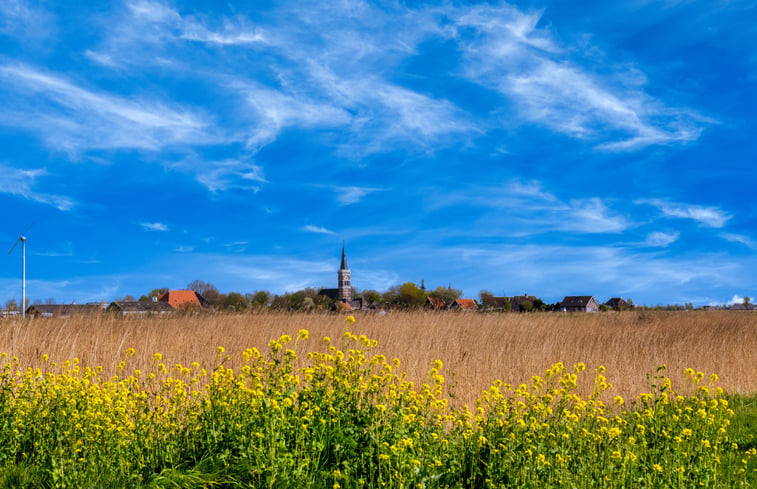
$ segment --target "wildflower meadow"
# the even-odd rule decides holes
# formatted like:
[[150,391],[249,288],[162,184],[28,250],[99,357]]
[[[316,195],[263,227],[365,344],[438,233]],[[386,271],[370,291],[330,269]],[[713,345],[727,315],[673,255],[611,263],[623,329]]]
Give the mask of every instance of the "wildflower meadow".
[[[525,383],[514,386],[495,379],[472,404],[455,403],[448,388],[445,367],[440,359],[429,364],[423,382],[410,381],[400,358],[387,358],[376,340],[346,331],[338,337],[315,337],[303,328],[295,335],[283,335],[270,341],[266,348],[248,348],[233,356],[219,345],[212,361],[170,364],[159,351],[150,354],[149,365],[135,364],[140,354],[134,347],[123,347],[114,371],[107,375],[102,367],[84,364],[76,357],[57,362],[43,353],[35,364],[24,364],[16,357],[3,354],[0,385],[0,487],[103,488],[137,487],[226,488],[344,488],[709,487],[753,487],[757,482],[757,452],[753,446],[740,446],[730,430],[734,412],[715,374],[686,369],[687,387],[676,393],[663,365],[647,376],[647,391],[628,399],[612,394],[611,374],[602,365],[589,370],[581,361],[571,366],[557,362]],[[344,329],[360,328],[351,316]],[[583,382],[592,386],[584,393],[577,387]]]

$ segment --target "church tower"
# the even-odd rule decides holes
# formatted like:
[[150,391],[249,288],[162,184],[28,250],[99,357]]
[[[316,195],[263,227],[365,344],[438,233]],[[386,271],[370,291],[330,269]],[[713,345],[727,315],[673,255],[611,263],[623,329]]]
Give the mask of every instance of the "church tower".
[[352,295],[350,273],[346,260],[344,242],[343,245],[340,268],[338,272],[338,300],[344,302],[348,302],[352,300]]

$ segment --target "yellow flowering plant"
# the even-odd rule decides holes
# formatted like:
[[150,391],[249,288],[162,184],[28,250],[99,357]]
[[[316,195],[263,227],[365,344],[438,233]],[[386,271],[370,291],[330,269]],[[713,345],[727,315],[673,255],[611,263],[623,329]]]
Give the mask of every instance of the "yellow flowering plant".
[[[234,364],[219,346],[216,365],[207,369],[199,362],[167,368],[161,354],[155,354],[150,369],[131,368],[128,363],[135,353],[129,349],[116,377],[104,378],[101,370],[72,361],[33,368],[20,365],[17,360],[6,361],[0,373],[0,488],[22,475],[41,487],[286,487],[349,488],[588,487],[747,487],[755,482],[753,449],[743,450],[728,437],[733,410],[715,385],[717,378],[691,373],[693,395],[676,395],[662,368],[650,380],[650,392],[633,399],[612,398],[607,407],[602,399],[612,390],[604,368],[595,369],[593,394],[584,397],[577,395],[578,376],[587,374],[583,363],[570,368],[558,362],[518,387],[495,381],[472,406],[454,407],[449,399],[442,361],[433,362],[423,383],[416,386],[400,369],[401,362],[376,352],[376,341],[347,331],[340,340],[312,341],[306,329],[294,335],[271,340],[266,353],[248,347]],[[724,469],[722,464],[732,459],[736,470]]]

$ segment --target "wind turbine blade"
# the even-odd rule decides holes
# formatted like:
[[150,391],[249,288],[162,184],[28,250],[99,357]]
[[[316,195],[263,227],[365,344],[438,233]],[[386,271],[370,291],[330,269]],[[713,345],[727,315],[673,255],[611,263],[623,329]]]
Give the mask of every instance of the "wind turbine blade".
[[32,221],[27,227],[20,235],[8,253],[8,255],[10,255],[17,245],[20,240],[25,239],[25,235],[28,231],[35,223],[35,221]]
[[13,251],[17,245],[20,240],[20,237],[19,237],[14,244],[8,253],[9,256]]

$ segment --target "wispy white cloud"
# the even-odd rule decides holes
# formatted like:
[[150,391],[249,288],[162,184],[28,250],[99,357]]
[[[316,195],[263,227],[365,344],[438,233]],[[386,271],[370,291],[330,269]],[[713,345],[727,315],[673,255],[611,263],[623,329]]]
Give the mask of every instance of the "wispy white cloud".
[[740,243],[752,249],[757,249],[757,241],[747,236],[741,234],[731,233],[721,233],[720,236],[727,241]]
[[219,31],[210,31],[203,23],[189,21],[184,23],[183,29],[180,37],[187,40],[222,45],[241,45],[259,43],[265,43],[266,39],[262,32],[255,28],[244,23],[238,23],[225,22],[223,28]]
[[552,194],[544,190],[542,183],[534,180],[530,181],[512,180],[505,187],[507,194],[532,198],[546,202],[558,202],[558,199]]
[[111,55],[103,53],[90,50],[85,50],[84,54],[88,58],[98,64],[105,66],[111,67],[115,67],[117,64]]
[[148,231],[155,231],[164,232],[169,230],[168,226],[162,223],[158,222],[141,222],[140,225],[142,228]]
[[[713,122],[689,109],[673,107],[643,91],[646,75],[633,63],[593,66],[597,61],[575,47],[563,46],[549,28],[540,26],[542,11],[525,11],[509,4],[420,7],[412,8],[351,2],[322,5],[312,1],[282,4],[251,21],[242,15],[214,17],[182,13],[165,3],[143,0],[129,2],[99,50],[88,50],[87,56],[105,66],[122,63],[138,66],[160,63],[178,72],[194,72],[240,93],[252,110],[252,122],[247,128],[249,144],[255,148],[272,142],[287,128],[340,128],[350,135],[338,142],[341,154],[359,157],[396,148],[397,143],[424,151],[462,141],[499,125],[539,124],[555,131],[589,141],[597,148],[610,151],[632,150],[655,144],[681,143],[697,139],[705,126]],[[508,114],[493,121],[474,119],[445,97],[404,86],[392,76],[393,70],[419,54],[425,41],[449,43],[451,58],[462,56],[459,72],[440,73],[444,76],[463,76],[477,84],[501,94],[507,100],[492,107],[492,112]],[[213,49],[228,46],[262,55],[268,67],[264,76],[246,66],[228,63],[215,67],[207,52],[191,49],[194,42]],[[197,54],[205,61],[200,67],[187,65],[175,52]],[[512,114],[508,106],[518,109]]]
[[[394,84],[375,76],[368,67],[363,67],[363,73],[337,73],[312,61],[305,64],[309,69],[296,74],[281,87],[271,88],[238,77],[228,82],[226,86],[242,94],[255,115],[254,124],[250,129],[249,144],[256,147],[270,143],[286,128],[338,128],[350,135],[346,142],[340,143],[340,152],[359,156],[385,151],[393,145],[408,141],[426,149],[430,143],[447,144],[441,138],[446,135],[465,134],[477,130],[464,113],[447,100],[439,100]],[[300,62],[295,55],[293,62]]]
[[566,211],[567,217],[560,227],[565,230],[572,231],[577,231],[585,233],[618,233],[627,229],[630,225],[629,221],[624,217],[611,211],[607,206],[603,200],[597,197],[571,200]]
[[334,189],[337,194],[336,200],[341,205],[347,205],[354,204],[361,201],[365,196],[371,193],[382,191],[385,189],[380,188],[368,187],[346,186],[344,187],[335,187]]
[[23,0],[7,0],[0,3],[0,33],[8,31],[12,29],[15,22],[28,20],[33,16],[31,7]]
[[53,27],[54,21],[51,15],[45,10],[24,0],[3,0],[0,4],[0,35],[5,34],[13,36],[26,43],[36,38],[44,38],[48,36],[54,31]]
[[672,202],[660,199],[639,199],[634,202],[637,204],[646,204],[658,208],[661,213],[666,217],[678,218],[694,220],[705,226],[715,228],[721,228],[733,217],[728,213],[717,207],[711,206],[704,206]]
[[51,205],[62,211],[68,211],[75,205],[74,201],[68,197],[45,193],[35,189],[36,180],[47,175],[47,171],[43,168],[33,169],[22,169],[16,168],[0,163],[0,193],[5,193],[44,204]]
[[307,97],[290,95],[264,87],[256,83],[235,80],[229,83],[229,87],[237,90],[244,95],[245,100],[253,110],[256,117],[248,141],[249,145],[256,147],[269,143],[275,139],[282,129],[289,127],[334,127],[347,124],[352,117],[343,109],[327,102],[313,100]]
[[[495,226],[491,223],[506,220],[508,232],[520,234],[544,233],[556,230],[587,234],[620,233],[632,226],[633,222],[623,215],[609,207],[605,201],[598,197],[579,198],[565,201],[543,188],[543,183],[536,181],[512,180],[501,185],[483,186],[471,186],[456,192],[433,192],[434,197],[428,204],[430,210],[454,206],[478,207],[495,211],[480,218],[483,228],[498,229],[502,226]],[[502,210],[508,210],[507,215],[503,216]]]
[[352,121],[351,129],[355,138],[352,144],[359,143],[362,153],[372,153],[385,151],[394,141],[409,141],[425,147],[431,143],[443,145],[449,144],[443,140],[444,136],[458,136],[479,131],[463,112],[449,101],[436,99],[370,76],[364,76],[359,79],[350,79],[339,82],[332,90],[339,94],[337,101],[356,114]]
[[231,260],[223,256],[208,256],[203,258],[217,268],[217,270],[227,276],[229,280],[237,281],[241,280],[249,284],[256,284],[256,288],[272,290],[277,292],[294,291],[307,287],[317,286],[324,283],[330,284],[336,280],[326,276],[338,268],[337,258],[331,260],[316,260],[298,259],[290,257],[262,256],[242,256],[235,260]]
[[214,193],[232,188],[256,192],[260,190],[260,185],[267,182],[264,176],[262,167],[251,162],[239,159],[213,160],[208,161],[193,156],[171,166],[187,170],[194,174],[197,181]]
[[229,242],[224,245],[227,250],[233,253],[242,253],[246,251],[249,243],[248,241],[241,240],[239,241]]
[[310,225],[306,225],[302,227],[299,230],[312,233],[325,234],[332,235],[336,233],[322,226]]
[[[328,9],[317,3],[281,5],[255,24],[241,16],[232,18],[185,15],[161,2],[132,1],[100,49],[87,52],[88,57],[105,66],[113,66],[114,61],[142,67],[160,57],[166,58],[169,67],[176,57],[174,50],[191,50],[189,43],[201,43],[216,47],[229,46],[264,53],[276,83],[263,83],[250,74],[250,65],[227,64],[214,68],[204,52],[190,51],[203,57],[202,76],[240,94],[252,110],[247,130],[250,147],[259,147],[274,141],[283,130],[290,128],[339,128],[350,135],[338,143],[342,154],[358,157],[395,148],[392,143],[405,142],[405,147],[427,151],[434,145],[448,145],[445,135],[465,135],[478,130],[464,113],[449,101],[402,86],[382,73],[417,52],[415,46],[431,33],[440,31],[429,10],[416,11],[399,8],[395,13],[367,4],[329,4]],[[190,72],[198,70],[178,59],[172,70]]]
[[[596,142],[598,148],[609,150],[628,150],[659,143],[691,141],[699,136],[703,119],[692,114],[690,110],[670,108],[646,94],[635,85],[618,84],[617,77],[600,76],[582,65],[592,63],[573,50],[560,46],[549,30],[537,26],[542,12],[525,12],[506,6],[477,6],[456,9],[451,15],[454,23],[450,33],[458,40],[465,56],[464,73],[470,80],[497,91],[514,103],[522,118],[571,136]],[[477,34],[470,36],[471,28]]]
[[182,16],[174,9],[160,2],[141,0],[127,3],[128,10],[133,17],[137,21],[137,25],[132,24],[130,28],[137,32],[144,30],[156,31],[155,26],[162,26],[172,35],[184,40],[223,45],[235,45],[265,42],[265,37],[261,31],[242,18],[224,20],[218,29],[211,29],[205,23],[209,20],[196,16]]
[[134,16],[148,22],[165,22],[167,23],[178,22],[180,18],[176,11],[159,2],[142,0],[128,3],[127,6]]
[[662,232],[656,231],[648,234],[643,244],[646,246],[657,247],[666,247],[678,240],[679,236],[679,232]]
[[[4,95],[0,92],[5,109],[0,117],[0,124],[23,127],[35,132],[53,148],[75,151],[83,149],[108,148],[131,148],[153,150],[177,144],[198,145],[220,140],[218,135],[211,135],[213,129],[202,117],[187,109],[175,108],[159,100],[153,99],[142,100],[125,98],[84,88],[58,75],[44,72],[27,65],[0,65],[0,78],[4,83]],[[28,103],[31,95],[36,96],[34,104]]]

